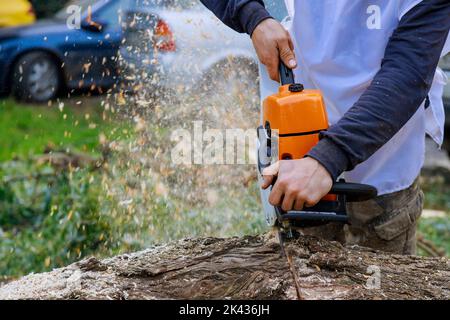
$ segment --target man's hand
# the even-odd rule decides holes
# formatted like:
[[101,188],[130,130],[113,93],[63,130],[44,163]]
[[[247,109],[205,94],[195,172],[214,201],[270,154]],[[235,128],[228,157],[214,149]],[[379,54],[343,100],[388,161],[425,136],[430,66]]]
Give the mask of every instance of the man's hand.
[[286,66],[292,69],[296,67],[297,64],[295,56],[293,43],[289,33],[280,23],[273,19],[265,19],[255,29],[252,34],[252,41],[259,59],[267,68],[270,78],[275,81],[279,81],[279,61],[280,57]]
[[264,181],[261,188],[267,189],[272,183],[275,176],[278,176],[270,194],[269,199],[270,204],[274,206],[280,206],[284,211],[295,210],[301,210],[304,206],[311,207],[318,203],[324,196],[328,194],[331,189],[333,182],[331,177],[327,170],[315,159],[309,157],[298,160],[284,160],[277,162],[263,170]]

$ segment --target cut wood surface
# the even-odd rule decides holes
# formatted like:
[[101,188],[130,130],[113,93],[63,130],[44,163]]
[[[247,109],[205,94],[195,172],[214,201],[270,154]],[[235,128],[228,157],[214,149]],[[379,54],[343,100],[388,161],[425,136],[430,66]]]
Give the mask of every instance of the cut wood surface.
[[93,257],[47,273],[29,275],[0,288],[0,299],[222,299],[226,298],[235,299],[450,299],[450,266],[448,258],[429,258],[410,256],[391,255],[360,247],[344,248],[340,244],[306,236],[285,244],[287,256],[283,256],[276,238],[270,233],[265,235],[222,239],[214,238],[188,239],[130,254],[125,254],[100,261]]

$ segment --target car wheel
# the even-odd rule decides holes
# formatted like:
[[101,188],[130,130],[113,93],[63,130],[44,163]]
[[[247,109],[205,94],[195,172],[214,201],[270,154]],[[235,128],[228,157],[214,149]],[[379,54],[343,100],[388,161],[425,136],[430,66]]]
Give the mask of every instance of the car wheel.
[[12,90],[14,95],[18,100],[41,103],[56,98],[62,86],[62,81],[59,68],[52,56],[44,52],[33,52],[25,55],[19,59],[14,68],[12,81],[13,85]]

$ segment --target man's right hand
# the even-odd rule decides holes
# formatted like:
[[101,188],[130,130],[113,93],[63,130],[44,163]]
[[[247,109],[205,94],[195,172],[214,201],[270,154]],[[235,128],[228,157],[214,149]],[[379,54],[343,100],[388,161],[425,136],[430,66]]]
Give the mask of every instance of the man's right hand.
[[289,33],[280,23],[273,19],[266,19],[261,22],[254,30],[252,34],[252,41],[260,62],[266,66],[268,73],[271,79],[279,82],[279,59],[281,58],[285,65],[292,69],[297,66],[293,43]]

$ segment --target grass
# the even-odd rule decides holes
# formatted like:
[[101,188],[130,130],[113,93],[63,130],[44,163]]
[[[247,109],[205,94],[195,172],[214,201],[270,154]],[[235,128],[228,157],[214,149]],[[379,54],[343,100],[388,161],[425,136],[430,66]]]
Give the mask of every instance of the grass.
[[20,157],[29,157],[35,154],[42,154],[47,147],[54,149],[66,148],[93,154],[98,153],[99,137],[103,134],[115,133],[115,124],[104,117],[103,110],[98,100],[88,106],[79,105],[74,101],[69,101],[58,103],[48,106],[24,105],[11,100],[2,100],[0,104],[0,146],[0,161],[5,161]]

